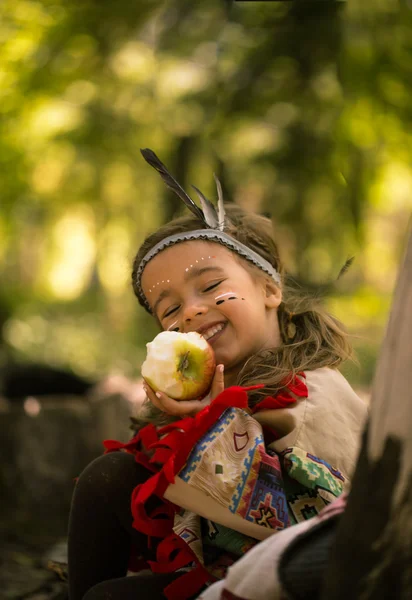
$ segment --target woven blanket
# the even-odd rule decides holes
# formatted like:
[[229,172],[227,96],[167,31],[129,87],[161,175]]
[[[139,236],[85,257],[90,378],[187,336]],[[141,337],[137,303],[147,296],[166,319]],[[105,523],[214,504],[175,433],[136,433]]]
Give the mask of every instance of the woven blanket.
[[[254,524],[271,529],[275,534],[284,530],[292,524],[304,521],[316,515],[343,490],[344,476],[320,458],[312,455],[299,448],[288,448],[279,455],[266,449],[261,425],[250,414],[247,401],[247,388],[233,387],[225,390],[212,403],[193,418],[189,417],[157,430],[151,425],[144,428],[127,444],[111,441],[104,442],[107,451],[125,451],[133,453],[137,461],[147,467],[153,474],[146,483],[135,488],[132,499],[133,526],[150,537],[162,538],[157,548],[157,561],[149,564],[154,572],[168,572],[181,570],[183,575],[166,588],[164,593],[169,600],[183,600],[197,593],[202,587],[226,575],[227,568],[257,544],[257,540],[230,529],[223,523],[215,523],[165,501],[155,514],[148,515],[144,504],[153,493],[162,499],[165,491],[176,475],[190,486],[204,493],[236,515]],[[296,390],[297,382],[291,383]]]

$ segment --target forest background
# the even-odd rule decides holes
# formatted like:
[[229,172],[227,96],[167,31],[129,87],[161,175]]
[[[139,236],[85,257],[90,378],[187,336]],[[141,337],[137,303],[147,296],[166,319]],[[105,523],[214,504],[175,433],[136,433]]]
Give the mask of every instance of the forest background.
[[[133,296],[130,281],[132,258],[146,235],[183,210],[140,156],[140,147],[152,147],[188,191],[192,183],[214,199],[213,171],[221,178],[226,197],[245,207],[271,215],[284,262],[293,278],[315,295],[324,297],[329,309],[348,325],[360,363],[344,367],[349,380],[360,390],[369,388],[388,316],[393,288],[404,247],[412,205],[412,102],[412,11],[410,3],[370,1],[367,7],[347,2],[250,2],[174,0],[167,1],[3,0],[0,23],[0,175],[0,294],[1,362],[34,361],[68,369],[86,378],[99,379],[112,372],[137,377],[147,344],[157,332],[154,325]],[[355,256],[354,264],[345,277],[334,283],[347,257]]]

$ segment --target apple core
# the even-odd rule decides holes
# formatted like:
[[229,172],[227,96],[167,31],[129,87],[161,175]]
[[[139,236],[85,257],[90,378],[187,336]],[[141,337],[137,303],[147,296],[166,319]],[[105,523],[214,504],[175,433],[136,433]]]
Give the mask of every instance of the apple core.
[[216,364],[213,349],[203,337],[197,332],[182,333],[173,331],[164,331],[157,335],[153,341],[147,344],[147,356],[142,366],[142,375],[153,390],[163,392],[175,400],[186,400],[204,397],[210,387],[214,374]]

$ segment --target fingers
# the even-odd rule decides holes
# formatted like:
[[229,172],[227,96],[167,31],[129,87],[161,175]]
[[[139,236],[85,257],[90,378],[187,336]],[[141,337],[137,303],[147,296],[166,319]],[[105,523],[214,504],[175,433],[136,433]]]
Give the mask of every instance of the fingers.
[[212,383],[210,394],[211,398],[213,399],[221,393],[224,389],[224,364],[220,364],[216,367],[214,377]]
[[193,412],[198,402],[197,400],[191,401],[177,401],[169,397],[165,394],[161,392],[155,392],[145,381],[144,387],[146,394],[153,405],[163,412],[173,416],[183,417]]
[[146,381],[144,381],[143,386],[143,388],[147,396],[153,405],[157,408],[162,411],[164,411],[163,407],[159,399],[157,398],[155,393],[152,388],[148,385]]

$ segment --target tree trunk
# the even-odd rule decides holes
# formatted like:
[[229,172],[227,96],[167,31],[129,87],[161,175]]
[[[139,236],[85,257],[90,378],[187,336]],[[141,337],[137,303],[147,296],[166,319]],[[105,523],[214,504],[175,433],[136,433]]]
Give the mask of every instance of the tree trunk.
[[325,581],[322,600],[356,599],[365,600],[377,600],[391,598],[412,599],[412,235],[410,235],[405,261],[398,280],[387,332],[378,364],[373,388],[371,416],[365,432],[361,451],[347,508],[340,522]]

